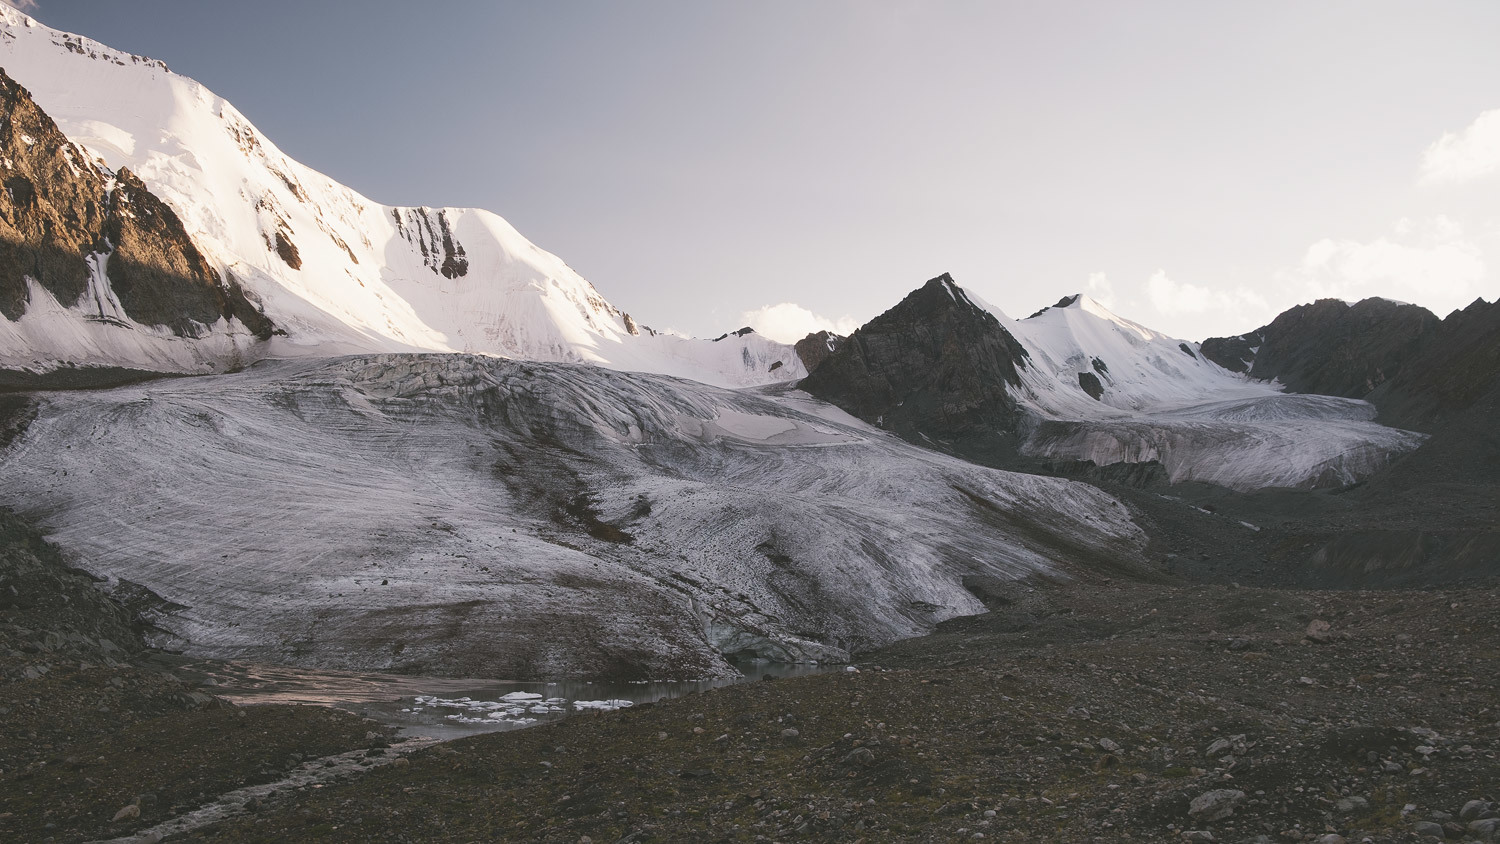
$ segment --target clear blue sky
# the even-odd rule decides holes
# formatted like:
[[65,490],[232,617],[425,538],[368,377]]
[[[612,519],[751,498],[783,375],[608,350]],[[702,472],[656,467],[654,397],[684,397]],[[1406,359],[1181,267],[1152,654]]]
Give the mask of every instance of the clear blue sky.
[[[942,270],[1017,317],[1075,291],[1091,290],[1122,315],[1189,339],[1251,329],[1285,307],[1322,295],[1383,295],[1446,310],[1500,290],[1500,111],[1500,36],[1500,2],[1313,2],[816,2],[498,2],[39,0],[27,10],[47,24],[162,60],[230,100],[288,154],[383,203],[481,206],[502,214],[537,244],[562,256],[613,301],[653,325],[715,337],[761,307],[791,302],[828,319],[866,320]],[[783,308],[763,321],[792,331],[795,313]]]

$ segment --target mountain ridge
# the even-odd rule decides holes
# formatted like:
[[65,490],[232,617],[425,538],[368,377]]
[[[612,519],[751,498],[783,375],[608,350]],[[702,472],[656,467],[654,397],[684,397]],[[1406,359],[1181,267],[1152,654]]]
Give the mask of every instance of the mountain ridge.
[[[72,364],[193,373],[230,370],[255,357],[297,357],[379,352],[466,352],[526,359],[587,362],[623,370],[656,372],[726,386],[749,386],[796,379],[806,371],[792,348],[753,334],[717,344],[653,331],[610,302],[559,258],[535,246],[501,218],[483,209],[383,207],[283,154],[230,104],[195,81],[173,74],[164,65],[46,27],[10,6],[0,11],[0,65],[22,85],[68,140],[112,172],[130,170],[176,214],[195,246],[224,278],[231,278],[284,333],[252,348],[223,349],[225,332],[144,352],[112,338],[39,351],[20,338],[0,346],[0,366],[35,372]],[[84,315],[66,295],[48,319],[53,335],[76,333]]]

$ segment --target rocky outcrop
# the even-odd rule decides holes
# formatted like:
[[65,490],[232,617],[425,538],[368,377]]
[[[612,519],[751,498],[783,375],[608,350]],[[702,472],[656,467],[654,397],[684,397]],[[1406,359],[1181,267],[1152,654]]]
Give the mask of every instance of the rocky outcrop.
[[177,336],[197,337],[218,320],[236,318],[264,340],[275,327],[247,298],[236,281],[222,278],[195,245],[176,214],[127,169],[111,174],[86,158],[32,100],[28,92],[0,71],[0,158],[5,190],[0,192],[0,314],[11,320],[18,320],[29,308],[29,278],[66,306],[81,306],[100,322],[120,322],[120,314],[140,324],[168,327]]
[[819,365],[836,351],[846,338],[825,330],[809,334],[794,345],[794,350],[808,372],[812,373]]
[[981,456],[983,452],[1006,449],[1023,416],[1008,390],[1021,386],[1018,369],[1027,366],[1028,353],[990,312],[972,303],[947,273],[928,282],[895,306],[857,330],[800,383],[802,389],[866,421],[918,442],[925,439],[946,441],[960,453]]
[[1443,421],[1477,404],[1500,387],[1500,302],[1486,303],[1481,298],[1464,309],[1452,313],[1440,323],[1430,339],[1402,368],[1400,372],[1378,387],[1367,397],[1380,411],[1380,421],[1417,430],[1429,430]]
[[447,210],[422,208],[392,209],[392,215],[401,236],[419,248],[425,265],[435,273],[451,280],[468,275],[469,263],[463,246],[455,239]]
[[1203,355],[1220,366],[1261,379],[1279,379],[1289,391],[1362,399],[1393,376],[1435,336],[1439,319],[1425,308],[1372,297],[1352,305],[1340,300],[1326,299],[1288,309],[1268,325],[1238,337],[1210,338],[1201,345]]
[[[54,661],[63,658],[101,660],[112,657],[122,659],[143,649],[135,621],[129,611],[105,595],[96,585],[96,578],[67,564],[57,547],[46,541],[33,526],[0,507],[0,610],[7,622],[0,629],[0,645],[6,651],[50,655]],[[25,670],[25,664],[6,662],[5,669]]]

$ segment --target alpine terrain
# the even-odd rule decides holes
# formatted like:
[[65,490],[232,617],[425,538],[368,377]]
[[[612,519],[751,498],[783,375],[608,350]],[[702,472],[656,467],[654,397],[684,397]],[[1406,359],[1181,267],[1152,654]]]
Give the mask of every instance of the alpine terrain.
[[[287,157],[228,102],[158,62],[59,31],[0,3],[0,816],[0,839],[34,841],[286,840],[765,841],[799,840],[1322,841],[1500,840],[1500,704],[1494,599],[1500,558],[1500,306],[1480,300],[1445,317],[1387,299],[1303,304],[1240,336],[1193,341],[1152,331],[1079,294],[1015,320],[942,273],[845,337],[821,331],[789,346],[745,328],[706,340],[655,330],[485,209],[384,206]],[[819,676],[732,685],[796,667]]]

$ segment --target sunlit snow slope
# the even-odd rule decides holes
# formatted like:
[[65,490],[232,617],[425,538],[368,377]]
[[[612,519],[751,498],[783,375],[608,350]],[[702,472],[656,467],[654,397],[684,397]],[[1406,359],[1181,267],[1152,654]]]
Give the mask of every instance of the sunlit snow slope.
[[[1038,417],[1022,448],[1026,454],[1054,459],[1090,461],[1099,464],[1161,462],[1172,482],[1201,481],[1242,490],[1276,487],[1341,486],[1361,480],[1422,443],[1423,436],[1374,423],[1375,408],[1360,400],[1281,393],[1279,385],[1231,372],[1201,356],[1199,344],[1172,338],[1115,315],[1098,302],[1082,294],[1069,297],[1027,319],[1013,320],[976,296],[954,289],[994,315],[1028,352],[1027,364],[1018,370],[1023,384],[1014,397]],[[1084,384],[1097,387],[1097,398]]]
[[523,678],[575,675],[694,676],[725,671],[721,653],[826,660],[929,630],[937,620],[984,610],[962,583],[967,576],[1077,575],[1139,564],[1146,540],[1118,502],[1087,484],[986,469],[906,443],[793,393],[782,399],[598,367],[448,355],[387,355],[330,361],[266,362],[238,374],[166,381],[104,391],[41,394],[38,418],[0,459],[0,502],[42,521],[59,544],[101,574],[145,585],[173,605],[160,624],[193,653],[329,666]]
[[[67,137],[112,170],[127,167],[176,212],[202,251],[255,299],[286,334],[253,350],[261,356],[329,355],[377,351],[455,351],[538,360],[592,363],[616,369],[668,374],[725,386],[744,386],[798,378],[806,373],[792,348],[755,335],[730,335],[718,342],[655,333],[615,307],[560,259],[532,244],[496,214],[477,209],[396,208],[380,205],[285,156],[232,106],[193,80],[171,73],[163,64],[46,27],[8,6],[0,5],[0,66],[25,87]],[[78,342],[40,349],[0,343],[0,366],[41,370],[62,362],[197,372],[231,360],[213,352],[228,345],[220,337],[135,352],[133,344],[83,336]],[[93,323],[85,332],[68,325],[70,310],[84,323],[78,302],[36,302],[25,319],[50,321],[15,336],[98,334]]]

